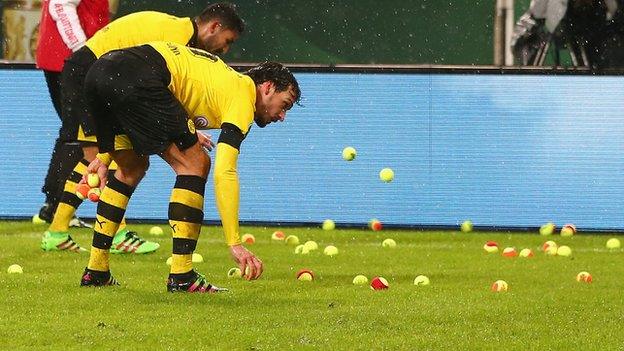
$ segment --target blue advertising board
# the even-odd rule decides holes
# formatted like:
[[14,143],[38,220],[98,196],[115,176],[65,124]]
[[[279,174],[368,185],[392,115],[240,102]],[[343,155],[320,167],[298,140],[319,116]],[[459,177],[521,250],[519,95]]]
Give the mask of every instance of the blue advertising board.
[[[561,224],[569,222],[588,230],[624,230],[624,76],[434,73],[303,73],[296,73],[303,93],[302,106],[295,106],[283,122],[263,128],[253,127],[241,148],[238,169],[241,186],[241,221],[292,224],[317,224],[327,218],[346,224],[366,224],[370,218],[378,218],[388,225],[415,227],[455,226],[465,219],[470,219],[478,226],[497,228],[528,228],[550,221]],[[31,217],[45,199],[40,192],[59,124],[49,99],[43,76],[39,71],[2,69],[0,75],[0,218]],[[168,202],[175,175],[162,160],[152,157],[150,170],[129,204],[127,215],[130,219],[166,220]],[[218,221],[211,176],[205,196],[205,221]],[[387,166],[395,171],[395,180],[387,184],[379,180],[379,171]],[[355,161],[345,162],[340,154],[345,146],[355,147],[358,153]],[[94,217],[95,205],[86,202],[77,212],[84,217]],[[216,141],[219,131],[208,131]]]

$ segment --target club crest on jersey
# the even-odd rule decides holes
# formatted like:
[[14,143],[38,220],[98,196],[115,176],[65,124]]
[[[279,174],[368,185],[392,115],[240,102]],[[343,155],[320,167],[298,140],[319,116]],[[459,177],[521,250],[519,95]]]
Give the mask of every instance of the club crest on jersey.
[[190,132],[192,134],[196,133],[196,129],[194,124],[193,121],[194,120],[188,119],[187,121],[187,125]]
[[193,118],[193,120],[194,126],[198,129],[203,129],[207,127],[208,125],[208,121],[206,117],[202,116],[197,116]]

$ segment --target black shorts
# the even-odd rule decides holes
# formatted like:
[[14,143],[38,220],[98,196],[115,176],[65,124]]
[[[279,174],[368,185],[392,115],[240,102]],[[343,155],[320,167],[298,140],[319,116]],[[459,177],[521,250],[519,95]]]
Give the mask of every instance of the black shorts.
[[148,44],[137,47],[113,51],[104,55],[93,64],[87,74],[85,82],[85,91],[87,102],[95,120],[97,141],[101,153],[115,150],[115,135],[128,135],[132,149],[139,155],[160,154],[174,142],[180,150],[184,150],[198,142],[194,127],[190,126],[188,116],[184,108],[168,88],[171,77],[165,61],[159,53]]
[[89,111],[84,94],[84,83],[87,71],[96,60],[95,55],[88,47],[84,46],[71,55],[66,61],[64,65],[61,77],[62,93],[62,107],[63,123],[75,139],[78,135],[78,126],[81,125],[84,133],[87,136],[95,135],[95,126],[93,118]]

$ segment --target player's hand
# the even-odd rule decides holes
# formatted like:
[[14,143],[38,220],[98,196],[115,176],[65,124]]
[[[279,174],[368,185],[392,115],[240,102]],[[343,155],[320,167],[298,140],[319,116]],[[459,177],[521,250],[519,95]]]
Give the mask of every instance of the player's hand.
[[96,173],[100,179],[100,183],[99,187],[102,191],[105,186],[107,181],[108,171],[108,166],[101,161],[101,160],[96,157],[89,165],[87,168],[87,173],[84,174],[80,182],[81,183],[87,183],[87,175],[91,173]]
[[253,280],[258,279],[261,275],[263,271],[263,266],[262,261],[240,244],[229,247],[234,260],[239,266],[244,278],[248,280]]
[[213,141],[211,139],[211,135],[209,134],[205,134],[197,130],[197,134],[198,140],[201,146],[207,149],[208,151],[212,151],[215,145]]

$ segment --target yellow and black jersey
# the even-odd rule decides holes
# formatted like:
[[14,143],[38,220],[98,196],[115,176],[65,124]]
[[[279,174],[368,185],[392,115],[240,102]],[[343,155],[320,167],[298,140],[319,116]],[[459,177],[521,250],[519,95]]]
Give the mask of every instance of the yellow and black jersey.
[[225,123],[234,125],[246,136],[254,118],[256,94],[255,84],[251,78],[235,71],[223,62],[219,57],[204,51],[169,42],[154,42],[149,44],[164,58],[171,77],[168,88],[181,103],[187,111],[189,118],[193,120],[195,126],[201,129],[219,129]]
[[164,13],[152,11],[144,11],[127,15],[115,20],[100,30],[86,42],[86,46],[94,53],[97,59],[109,51],[131,47],[147,43],[153,41],[166,41],[185,45],[196,46],[197,36],[197,28],[193,20],[187,17],[181,18]]

